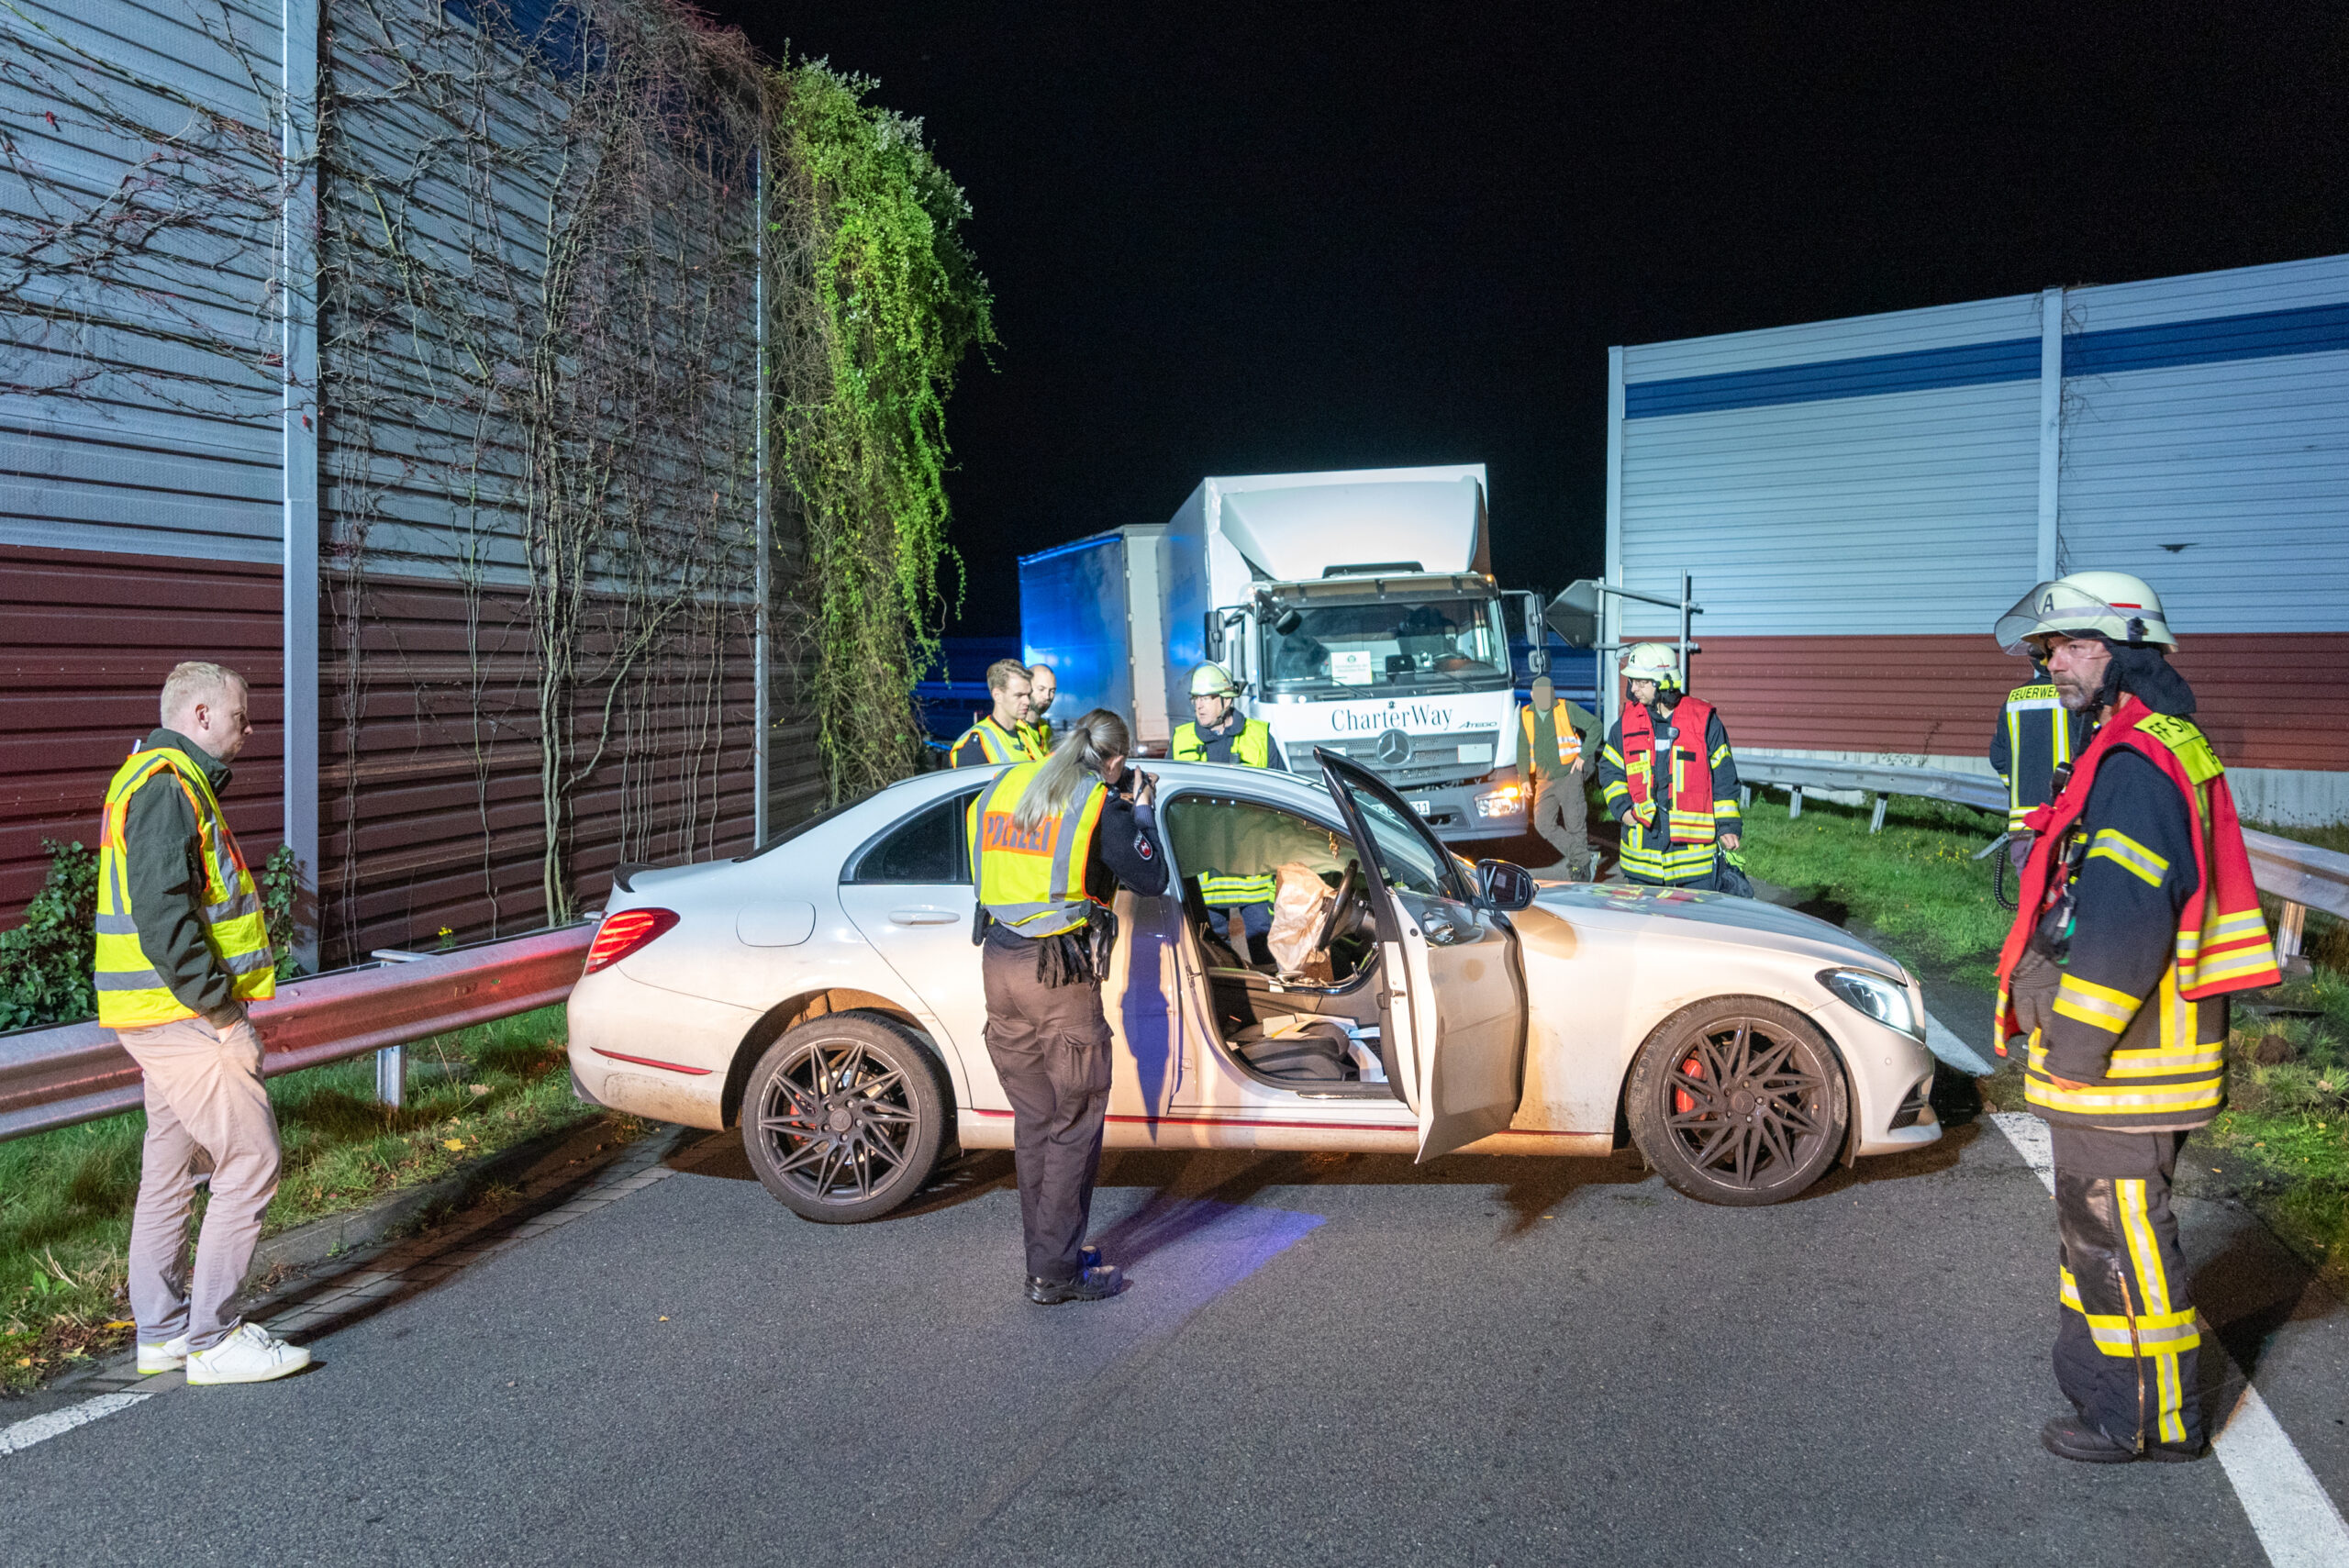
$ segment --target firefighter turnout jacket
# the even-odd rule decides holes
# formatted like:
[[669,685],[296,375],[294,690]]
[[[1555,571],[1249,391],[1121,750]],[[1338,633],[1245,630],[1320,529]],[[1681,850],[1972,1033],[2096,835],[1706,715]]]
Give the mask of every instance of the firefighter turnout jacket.
[[[228,774],[217,762],[207,768],[177,733],[159,728],[122,763],[106,791],[101,831],[94,969],[100,1024],[115,1029],[140,1029],[195,1017],[230,1001],[267,999],[274,995],[275,963],[258,886],[220,808],[213,780]],[[164,834],[171,842],[130,844],[133,803],[144,790],[172,790],[154,804],[170,809],[139,811],[141,835]]]
[[1715,868],[1719,835],[1741,830],[1740,784],[1730,743],[1718,712],[1702,700],[1683,694],[1670,704],[1630,705],[1609,731],[1598,771],[1602,801],[1622,826],[1620,862],[1628,879],[1653,884],[1681,885],[1709,882]]
[[950,751],[950,765],[956,768],[1012,762],[1042,761],[1046,751],[1036,744],[1030,727],[1023,723],[1008,730],[988,713],[960,735]]
[[[1259,768],[1276,766],[1270,728],[1261,719],[1247,719],[1217,727],[1203,736],[1197,723],[1186,723],[1174,730],[1169,755],[1174,761],[1223,762]],[[1275,874],[1234,875],[1211,868],[1199,878],[1202,900],[1212,908],[1269,903],[1275,895],[1278,881]]]
[[1998,1040],[2028,1034],[2027,1101],[2049,1122],[2118,1131],[2184,1130],[2209,1124],[2223,1106],[2230,994],[2277,983],[2280,977],[2222,766],[2190,720],[2154,713],[2132,695],[2094,737],[2055,802],[2030,812],[2025,826],[2037,836],[2023,873],[2021,904],[2000,956]]
[[2056,687],[2043,679],[2009,691],[1987,755],[1995,771],[2008,782],[2009,798],[2007,827],[2010,833],[2025,831],[2023,817],[2033,808],[2054,799],[2056,771],[2074,762],[2084,720],[2064,709]]

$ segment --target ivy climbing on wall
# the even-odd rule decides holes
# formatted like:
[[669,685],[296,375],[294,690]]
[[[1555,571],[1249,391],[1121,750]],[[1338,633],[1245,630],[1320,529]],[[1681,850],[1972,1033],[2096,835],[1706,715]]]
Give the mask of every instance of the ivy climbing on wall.
[[911,696],[914,682],[938,653],[940,626],[963,592],[962,562],[948,537],[946,398],[965,359],[994,341],[991,295],[960,231],[971,210],[963,194],[924,144],[920,122],[868,103],[875,83],[813,61],[777,72],[771,232],[775,241],[774,411],[782,466],[801,515],[807,554],[796,618],[829,795],[836,802],[906,776],[918,767],[925,739]]

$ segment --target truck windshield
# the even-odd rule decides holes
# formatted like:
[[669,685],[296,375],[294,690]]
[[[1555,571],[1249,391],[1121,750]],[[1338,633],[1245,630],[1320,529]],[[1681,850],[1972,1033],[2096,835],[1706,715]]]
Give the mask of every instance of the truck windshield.
[[1291,695],[1332,694],[1356,688],[1459,689],[1508,682],[1510,670],[1509,654],[1497,599],[1461,596],[1399,603],[1392,599],[1362,603],[1313,603],[1281,606],[1266,617],[1264,634],[1264,690]]

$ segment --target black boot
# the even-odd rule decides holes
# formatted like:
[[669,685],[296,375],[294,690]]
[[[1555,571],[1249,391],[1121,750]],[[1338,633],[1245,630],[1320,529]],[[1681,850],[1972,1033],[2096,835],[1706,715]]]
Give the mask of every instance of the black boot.
[[2087,1420],[2076,1418],[2057,1418],[2047,1422],[2042,1431],[2042,1443],[2052,1453],[2076,1462],[2095,1463],[2125,1463],[2138,1462],[2178,1463],[2197,1462],[2208,1452],[2207,1446],[2188,1446],[2156,1442],[2147,1444],[2142,1452],[2113,1440]]
[[1040,1305],[1057,1305],[1071,1302],[1106,1299],[1118,1294],[1124,1283],[1115,1265],[1097,1265],[1085,1267],[1074,1280],[1055,1281],[1030,1275],[1026,1290],[1030,1300]]
[[2044,1424],[2041,1434],[2043,1446],[2053,1454],[2079,1462],[2108,1464],[2132,1463],[2139,1457],[2133,1449],[2113,1441],[2097,1427],[2076,1417],[2053,1418]]

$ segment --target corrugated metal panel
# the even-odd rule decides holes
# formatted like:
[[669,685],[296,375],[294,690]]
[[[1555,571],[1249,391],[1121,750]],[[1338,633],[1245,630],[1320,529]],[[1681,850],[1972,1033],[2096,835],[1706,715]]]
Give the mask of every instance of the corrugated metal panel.
[[244,0],[201,7],[95,0],[75,6],[30,0],[0,15],[0,128],[12,142],[12,157],[0,171],[0,249],[31,262],[33,273],[1,322],[0,544],[266,562],[282,553],[277,384],[266,362],[275,342],[270,293],[276,182],[269,85],[280,79],[279,7]]
[[160,688],[173,665],[201,658],[236,668],[252,684],[254,734],[223,804],[248,855],[259,860],[276,847],[282,833],[281,584],[274,569],[154,557],[44,550],[0,545],[0,920],[12,923],[46,873],[44,838],[97,845],[97,819],[106,784],[126,753],[157,724]]
[[[2059,532],[2063,569],[2107,567],[2135,572],[2156,586],[2179,634],[2349,630],[2349,350],[2275,352],[2349,330],[2349,256],[2078,291],[2066,297],[2067,324],[2076,333],[2066,350]],[[2100,342],[2137,351],[2104,354],[2105,373],[2078,373],[2077,366],[2100,362],[2073,345]],[[2256,356],[2208,360],[2212,345]]]
[[[1902,637],[1709,637],[1694,662],[1691,689],[1720,707],[1733,742],[1742,746],[1907,756],[1984,754],[2006,691],[2030,677],[2027,662],[2003,654],[1989,639],[1987,622],[1973,635]],[[2349,634],[2219,635],[2194,638],[2176,661],[2199,698],[2197,720],[2231,768],[2349,771]]]
[[[357,589],[347,578],[328,582],[334,617],[348,635],[323,658],[328,729],[321,745],[321,904],[328,954],[432,942],[443,925],[461,939],[525,929],[544,919],[540,863],[544,835],[531,640],[520,595],[491,589],[473,600],[447,583],[374,577]],[[579,898],[592,907],[620,860],[656,862],[737,853],[750,845],[752,678],[747,616],[730,608],[612,704],[607,754],[573,797],[573,820],[566,857]],[[772,821],[785,827],[812,811],[822,793],[810,725],[788,717],[775,734]],[[590,685],[573,709],[584,764],[604,734],[605,688]],[[603,650],[592,640],[582,651],[591,662]]]
[[1954,348],[2033,336],[2039,331],[2039,296],[2024,295],[1627,347],[1624,351],[1626,383],[1720,374],[1885,354]]
[[[1698,621],[1698,636],[1951,633],[1986,624],[2027,588],[2036,533],[2038,387],[2023,382],[1631,420],[1623,424],[1622,583],[1632,589],[1676,597],[1679,571],[1692,572],[1705,613]],[[1627,602],[1622,627],[1633,638],[1676,634],[1675,613]]]

